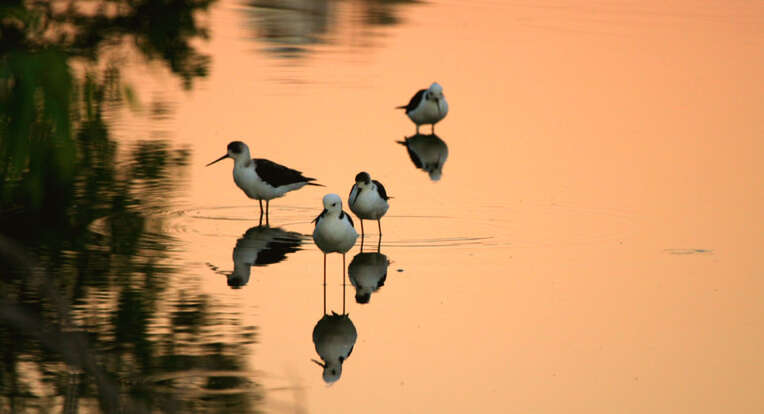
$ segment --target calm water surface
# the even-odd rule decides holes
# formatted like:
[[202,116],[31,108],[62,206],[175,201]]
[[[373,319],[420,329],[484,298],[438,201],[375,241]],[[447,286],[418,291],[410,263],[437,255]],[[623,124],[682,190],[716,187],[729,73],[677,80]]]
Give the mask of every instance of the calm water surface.
[[[25,5],[2,11],[1,131],[0,285],[0,412],[312,412],[512,412],[757,413],[764,410],[764,338],[763,191],[764,4],[746,1],[472,1],[182,1],[161,4],[146,2],[84,2],[76,9],[54,6],[48,11]],[[347,196],[357,172],[364,170],[383,183],[393,198],[380,237],[373,222],[366,222],[367,237],[346,255],[348,277],[343,284],[341,256],[328,255],[326,287],[322,283],[322,255],[310,237],[325,192]],[[271,227],[258,226],[258,206],[233,185],[230,160],[207,167],[233,139],[247,142],[253,154],[297,168],[327,187],[305,187],[271,203]],[[435,80],[442,84],[451,109],[432,136],[424,126],[420,136],[397,107]],[[313,339],[338,331],[352,352],[330,386],[325,383]]]

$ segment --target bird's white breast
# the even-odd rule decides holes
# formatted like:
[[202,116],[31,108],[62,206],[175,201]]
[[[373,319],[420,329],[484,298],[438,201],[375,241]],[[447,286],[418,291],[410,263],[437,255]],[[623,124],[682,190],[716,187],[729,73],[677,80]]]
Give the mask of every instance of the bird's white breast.
[[376,190],[376,186],[372,185],[372,187],[357,192],[356,197],[350,200],[350,208],[352,212],[362,219],[371,219],[375,220],[380,218],[385,214],[389,207],[388,203],[380,197]]
[[[439,105],[434,101],[424,99],[421,104],[417,108],[407,114],[411,120],[418,124],[428,124],[435,123],[443,119],[446,115],[448,111],[448,105],[445,99],[440,100]],[[438,106],[440,106],[440,112],[438,107]]]
[[351,249],[359,235],[346,219],[340,220],[338,216],[333,216],[328,214],[319,220],[315,227],[313,235],[314,240],[321,250],[327,253],[335,252],[344,253]]

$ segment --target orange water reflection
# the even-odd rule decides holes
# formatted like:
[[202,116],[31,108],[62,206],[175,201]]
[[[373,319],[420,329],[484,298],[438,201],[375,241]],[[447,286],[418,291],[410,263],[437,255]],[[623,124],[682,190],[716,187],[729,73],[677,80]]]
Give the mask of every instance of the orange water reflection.
[[[762,142],[761,101],[764,94],[764,4],[755,2],[596,2],[560,0],[539,2],[434,2],[400,9],[402,25],[382,29],[375,48],[353,47],[354,32],[344,25],[335,33],[341,41],[316,46],[296,64],[261,53],[264,43],[247,35],[236,2],[223,3],[214,13],[210,49],[215,53],[210,77],[177,99],[176,140],[193,145],[187,200],[191,213],[183,215],[189,272],[200,274],[206,292],[240,307],[245,324],[260,327],[260,343],[252,345],[251,369],[261,372],[270,412],[297,406],[311,412],[541,412],[760,412],[764,407],[762,371],[764,342],[763,267],[758,252],[764,241],[762,223]],[[311,332],[322,311],[321,253],[309,242],[282,264],[253,269],[248,285],[234,292],[205,263],[229,266],[236,241],[257,220],[257,203],[248,201],[232,183],[230,166],[205,167],[234,138],[248,143],[255,157],[265,157],[301,170],[328,187],[298,190],[271,204],[272,224],[308,235],[325,191],[347,195],[356,173],[364,169],[384,182],[392,198],[381,249],[391,262],[384,286],[368,305],[347,302],[359,338],[338,382],[327,389],[315,364]],[[437,133],[448,144],[449,156],[441,180],[434,182],[415,168],[397,141],[413,134],[414,125],[395,108],[435,79],[442,84],[451,108]],[[329,256],[328,303],[340,303],[339,256]],[[339,2],[335,11],[342,18],[353,2]]]

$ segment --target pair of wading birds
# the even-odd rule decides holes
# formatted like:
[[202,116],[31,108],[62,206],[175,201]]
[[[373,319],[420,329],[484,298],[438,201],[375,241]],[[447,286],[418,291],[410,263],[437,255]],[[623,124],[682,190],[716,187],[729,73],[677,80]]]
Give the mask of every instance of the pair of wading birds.
[[[234,158],[233,178],[236,184],[248,197],[259,201],[261,223],[264,211],[262,201],[266,200],[265,215],[267,224],[269,224],[269,201],[306,185],[322,186],[314,182],[315,178],[306,177],[300,172],[266,159],[252,159],[247,145],[239,141],[228,143],[227,153],[206,166],[211,165],[226,158]],[[313,235],[314,241],[324,254],[324,280],[326,276],[326,253],[341,253],[343,257],[343,279],[345,268],[345,253],[351,249],[358,236],[351,217],[342,210],[342,199],[336,194],[330,193],[323,197],[323,212],[313,220],[315,224]],[[389,208],[387,192],[380,182],[372,179],[368,173],[362,171],[356,175],[348,200],[351,211],[360,219],[363,234],[363,220],[377,220],[381,239],[381,219]],[[409,118],[416,124],[416,132],[419,133],[419,125],[431,123],[434,134],[434,125],[445,117],[448,111],[448,105],[441,86],[434,82],[428,89],[419,90],[411,99],[409,103],[395,109],[404,109]]]

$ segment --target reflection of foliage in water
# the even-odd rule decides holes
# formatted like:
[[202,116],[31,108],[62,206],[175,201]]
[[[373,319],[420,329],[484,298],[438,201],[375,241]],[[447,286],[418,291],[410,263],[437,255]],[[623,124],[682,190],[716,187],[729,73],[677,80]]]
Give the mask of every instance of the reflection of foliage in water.
[[[402,5],[416,3],[418,0],[359,0],[332,2],[325,0],[248,0],[248,8],[243,9],[249,16],[258,37],[276,46],[268,50],[280,57],[298,57],[309,51],[306,46],[322,43],[335,43],[338,39],[332,34],[339,22],[337,9],[344,8],[349,16],[343,16],[342,22],[352,25],[360,21],[364,26],[360,33],[353,30],[353,37],[359,34],[363,37],[373,37],[364,30],[378,26],[386,26],[400,23],[397,9]],[[354,46],[358,39],[351,39]]]
[[231,327],[229,334],[219,335],[226,325],[208,297],[180,292],[172,286],[170,252],[175,240],[162,233],[161,219],[152,213],[167,206],[167,197],[179,183],[176,178],[188,162],[189,152],[160,141],[143,141],[121,150],[110,131],[106,107],[131,98],[130,89],[120,81],[120,65],[100,59],[108,47],[132,42],[146,57],[164,62],[190,89],[194,78],[206,75],[210,59],[192,48],[192,40],[208,36],[195,15],[212,4],[212,0],[154,0],[71,2],[27,2],[16,0],[0,5],[0,234],[0,348],[4,350],[0,365],[0,412],[54,411],[153,412],[251,412],[254,387],[242,372],[245,344],[254,340],[253,328]]

